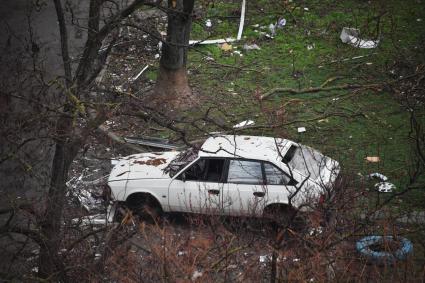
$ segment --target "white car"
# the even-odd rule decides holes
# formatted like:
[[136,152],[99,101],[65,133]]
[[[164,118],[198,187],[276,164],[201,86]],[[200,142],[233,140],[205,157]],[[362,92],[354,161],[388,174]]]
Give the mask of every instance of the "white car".
[[208,138],[199,149],[189,149],[185,151],[154,152],[131,155],[119,161],[112,170],[108,182],[111,192],[111,197],[118,202],[124,202],[132,209],[150,209],[148,213],[157,212],[183,212],[237,216],[264,216],[271,212],[293,209],[306,210],[317,204],[318,200],[332,187],[339,172],[338,162],[309,147],[285,139],[255,136],[224,135]]

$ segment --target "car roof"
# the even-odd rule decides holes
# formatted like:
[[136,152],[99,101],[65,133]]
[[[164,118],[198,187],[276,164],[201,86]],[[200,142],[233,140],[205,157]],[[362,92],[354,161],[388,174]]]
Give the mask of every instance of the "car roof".
[[257,136],[233,135],[223,135],[219,136],[214,136],[207,139],[202,146],[199,152],[199,157],[233,157],[249,159],[254,159],[274,161],[281,160],[283,156],[291,145],[296,143],[285,139],[269,137]]

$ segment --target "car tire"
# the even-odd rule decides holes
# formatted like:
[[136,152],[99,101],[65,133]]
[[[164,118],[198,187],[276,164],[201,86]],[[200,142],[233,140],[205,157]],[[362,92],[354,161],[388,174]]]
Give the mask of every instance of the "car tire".
[[135,198],[130,199],[127,203],[128,208],[137,216],[143,221],[146,221],[152,223],[159,223],[163,212],[160,206],[154,198],[148,195],[143,195]]

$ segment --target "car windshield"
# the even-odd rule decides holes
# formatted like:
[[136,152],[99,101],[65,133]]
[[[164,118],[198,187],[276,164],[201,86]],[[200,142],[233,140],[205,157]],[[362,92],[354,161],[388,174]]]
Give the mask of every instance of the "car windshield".
[[291,168],[296,170],[305,176],[309,176],[310,178],[315,180],[319,178],[321,171],[325,169],[326,164],[328,158],[317,151],[309,147],[302,145],[298,146],[292,145],[288,151],[285,155],[282,161],[290,166]]
[[164,168],[164,172],[169,174],[172,178],[177,173],[184,167],[192,161],[195,160],[198,155],[198,150],[197,150],[193,148],[190,148],[186,150],[177,155],[175,159],[170,162],[168,166]]

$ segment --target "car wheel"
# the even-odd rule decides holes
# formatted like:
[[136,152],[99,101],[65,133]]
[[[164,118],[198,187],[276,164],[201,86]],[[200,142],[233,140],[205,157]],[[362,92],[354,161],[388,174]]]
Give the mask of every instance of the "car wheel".
[[127,203],[128,208],[137,216],[143,221],[147,221],[153,223],[158,223],[161,219],[162,214],[162,210],[160,206],[155,199],[149,196],[144,195],[134,198],[130,199]]
[[279,227],[287,227],[291,226],[295,223],[297,211],[296,210],[288,206],[276,205],[274,206],[266,207],[263,214],[263,217]]

